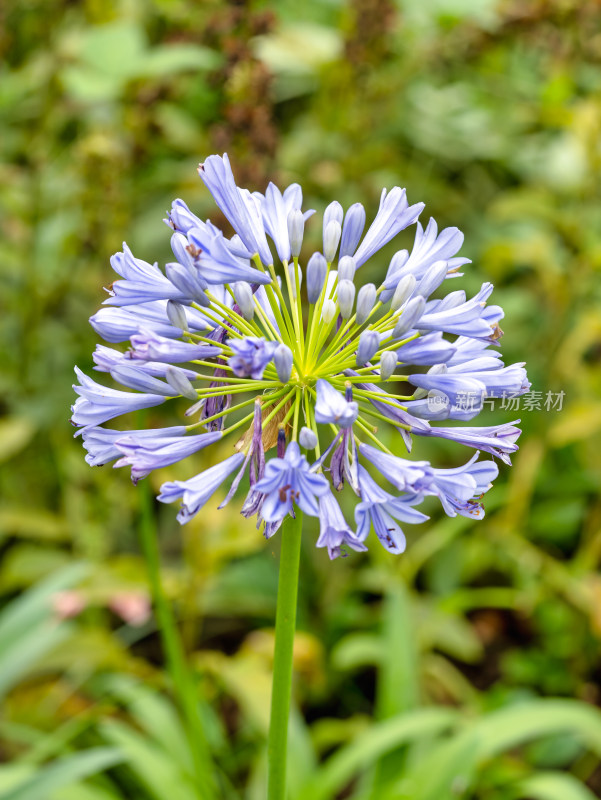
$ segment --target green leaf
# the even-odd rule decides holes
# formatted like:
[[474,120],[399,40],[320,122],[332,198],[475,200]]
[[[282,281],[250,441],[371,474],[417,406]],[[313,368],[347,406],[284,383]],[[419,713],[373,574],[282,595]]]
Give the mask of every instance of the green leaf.
[[103,74],[86,67],[78,65],[64,68],[60,75],[65,91],[75,100],[89,103],[113,101],[118,97],[122,89],[122,81],[117,77]]
[[573,700],[537,700],[494,712],[476,724],[475,728],[478,744],[478,756],[481,761],[525,743],[533,738],[547,736],[555,733],[570,732],[581,740],[583,744],[601,757],[601,712],[592,706]]
[[376,762],[379,758],[404,744],[441,733],[457,720],[456,712],[446,709],[421,709],[374,725],[328,759],[323,766],[314,773],[299,793],[298,800],[328,800],[333,797],[356,775]]
[[151,741],[146,734],[141,734],[123,723],[115,720],[103,723],[100,727],[101,734],[113,745],[117,747],[140,782],[144,785],[151,796],[157,800],[198,800],[199,796],[190,774],[182,770],[180,765],[164,750],[157,744]]
[[67,520],[61,517],[45,511],[23,507],[14,506],[3,508],[0,512],[0,532],[5,535],[9,535],[28,539],[52,541],[65,541],[70,540],[70,533]]
[[135,77],[161,77],[188,70],[211,70],[216,68],[222,59],[215,51],[191,43],[157,47],[147,53],[138,66]]
[[290,800],[297,800],[297,791],[301,788],[304,777],[314,771],[317,765],[317,760],[309,729],[303,717],[293,705],[291,711],[289,729],[287,784]]
[[372,666],[380,663],[382,659],[383,643],[381,638],[374,633],[351,633],[341,639],[332,650],[331,659],[332,665],[336,670],[349,671],[368,666]]
[[86,564],[76,563],[50,576],[13,601],[0,612],[0,653],[4,653],[8,647],[21,636],[32,626],[50,617],[52,596],[56,593],[74,586],[88,573],[89,569]]
[[12,416],[0,421],[0,462],[7,460],[21,451],[29,442],[33,436],[36,430],[35,426],[30,419],[24,417]]
[[387,588],[384,600],[382,633],[381,638],[384,644],[382,651],[382,659],[378,675],[378,688],[377,707],[379,719],[391,717],[414,707],[418,704],[419,696],[418,657],[413,627],[414,621],[409,593],[403,583],[395,579]]
[[413,768],[404,775],[398,783],[402,791],[414,800],[454,800],[458,797],[463,797],[465,792],[471,781],[475,766],[477,744],[475,732],[471,729],[429,749],[427,757],[416,762]]
[[146,47],[146,37],[140,25],[124,21],[119,21],[87,29],[82,39],[82,47],[79,55],[83,62],[92,67],[94,71],[120,79],[127,79],[136,73]]
[[113,789],[106,787],[102,787],[89,784],[78,783],[59,789],[53,793],[51,800],[123,800],[123,793],[117,788]]
[[70,626],[53,618],[52,607],[52,596],[58,591],[65,589],[79,581],[87,571],[87,567],[80,564],[76,564],[47,579],[8,605],[0,615],[0,695],[6,692],[25,677],[43,655],[66,639],[70,632]]
[[416,763],[406,778],[413,800],[445,800],[452,797],[455,789],[459,784],[465,792],[474,782],[477,770],[487,761],[532,739],[556,733],[569,732],[580,739],[582,743],[601,757],[601,711],[577,701],[563,700],[537,700],[502,709],[491,713],[471,724],[448,740],[430,750],[426,758]]
[[125,676],[110,676],[105,684],[109,693],[124,702],[134,719],[147,734],[159,745],[186,771],[193,772],[193,761],[185,730],[172,704],[157,692]]
[[35,773],[36,769],[34,765],[20,762],[10,764],[6,764],[0,765],[0,798],[4,797],[7,792],[21,785]]
[[119,750],[114,748],[100,747],[71,755],[37,770],[34,775],[26,779],[17,786],[5,792],[0,793],[0,800],[42,800],[42,798],[51,798],[53,792],[65,786],[102,771],[119,763],[124,759]]
[[534,775],[520,782],[516,788],[515,797],[520,798],[528,797],[534,800],[594,800],[598,797],[590,791],[583,783],[570,774],[555,772],[548,772]]

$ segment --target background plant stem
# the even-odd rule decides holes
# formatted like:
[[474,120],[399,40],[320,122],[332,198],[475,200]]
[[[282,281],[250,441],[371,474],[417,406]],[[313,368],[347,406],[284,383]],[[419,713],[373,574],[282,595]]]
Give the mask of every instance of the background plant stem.
[[185,654],[173,612],[163,590],[160,569],[160,559],[156,521],[154,516],[153,499],[149,482],[145,480],[140,482],[138,489],[140,493],[140,512],[139,535],[147,567],[151,592],[162,643],[174,693],[186,723],[196,775],[196,784],[200,797],[209,799],[215,796],[213,776],[213,772],[199,709],[198,691],[187,664]]
[[273,678],[270,723],[268,745],[268,800],[286,800],[286,768],[288,727],[292,678],[293,648],[296,622],[298,587],[302,526],[302,513],[296,508],[296,518],[288,518],[283,527],[282,535],[277,602]]

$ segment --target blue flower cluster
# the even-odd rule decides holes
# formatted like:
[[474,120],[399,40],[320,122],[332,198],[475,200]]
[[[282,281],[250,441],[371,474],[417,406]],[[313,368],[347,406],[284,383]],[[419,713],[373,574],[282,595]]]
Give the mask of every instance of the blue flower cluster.
[[[520,430],[512,423],[496,426],[446,425],[448,421],[468,422],[478,414],[486,397],[527,392],[530,386],[522,363],[504,367],[498,346],[502,308],[486,304],[494,287],[486,282],[471,299],[461,290],[433,295],[470,260],[457,256],[464,237],[456,227],[439,231],[433,218],[424,229],[418,221],[424,204],[409,205],[404,188],[384,189],[375,218],[364,234],[367,213],[359,202],[346,211],[335,201],[324,210],[322,250],[311,255],[303,269],[300,264],[305,224],[314,212],[302,210],[302,188],[295,183],[282,192],[271,183],[264,194],[238,188],[227,156],[210,156],[199,168],[199,175],[236,233],[231,238],[193,214],[181,199],[174,202],[168,219],[174,260],[163,268],[134,257],[127,245],[110,262],[118,277],[102,307],[90,320],[97,333],[110,344],[127,343],[124,350],[99,345],[94,355],[95,370],[110,374],[125,390],[107,388],[76,369],[79,382],[71,421],[82,436],[89,465],[129,466],[134,483],[156,469],[174,464],[237,431],[230,456],[187,480],[164,483],[158,498],[162,502],[182,501],[178,521],[187,523],[232,475],[224,506],[248,474],[248,490],[241,510],[244,517],[254,516],[268,538],[296,508],[320,520],[318,544],[334,559],[345,547],[362,552],[371,528],[388,551],[400,554],[406,545],[401,523],[418,523],[428,518],[416,508],[427,496],[437,497],[447,515],[484,516],[481,499],[499,472],[494,460],[478,460],[479,452],[458,468],[442,469],[401,457],[377,437],[378,428],[386,422],[408,453],[414,436],[443,438],[491,455],[509,464]],[[103,426],[119,416],[174,401],[189,401],[184,415],[189,424],[157,429],[117,430]],[[381,285],[357,283],[358,270],[401,231],[415,225],[413,250],[399,250],[391,259]],[[346,483],[356,498],[354,528],[346,520],[335,495]],[[480,400],[466,408],[460,399],[467,394]]]

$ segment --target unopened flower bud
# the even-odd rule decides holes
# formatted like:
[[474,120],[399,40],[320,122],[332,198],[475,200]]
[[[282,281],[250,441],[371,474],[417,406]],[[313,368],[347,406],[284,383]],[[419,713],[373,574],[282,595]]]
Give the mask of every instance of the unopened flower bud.
[[322,311],[322,317],[323,321],[327,324],[331,322],[334,318],[337,310],[336,305],[333,300],[329,299],[324,301]]
[[242,240],[238,234],[234,234],[229,241],[229,245],[228,249],[233,253],[243,258],[248,257],[248,248],[243,244]]
[[[446,364],[443,363],[432,366],[427,372],[428,375],[434,375],[445,374],[448,372],[448,368]],[[427,397],[429,394],[429,390],[420,387],[416,389],[413,395],[414,399],[421,399]]]
[[356,263],[354,258],[350,256],[345,256],[340,259],[338,265],[338,280],[354,280],[356,269]]
[[309,303],[316,303],[321,293],[326,277],[328,269],[326,260],[321,253],[314,253],[309,260],[306,270],[307,271],[306,280],[307,296]]
[[338,283],[337,296],[338,304],[341,315],[345,320],[351,317],[355,295],[355,285],[349,280],[343,280]]
[[394,292],[391,302],[391,308],[393,312],[398,310],[412,294],[416,286],[416,279],[413,274],[409,273],[400,280]]
[[206,282],[201,277],[195,267],[175,262],[171,262],[165,265],[165,272],[168,279],[181,293],[185,297],[194,301],[206,290],[207,286]]
[[417,288],[417,293],[427,299],[442,283],[445,279],[448,271],[448,265],[446,261],[437,261],[429,267],[423,278],[421,279]]
[[296,284],[296,274],[298,273],[299,286],[302,286],[302,271],[300,266],[299,266],[292,263],[287,265],[287,269],[289,277],[290,282],[290,286],[292,297],[295,301],[297,299]]
[[204,308],[210,307],[211,303],[210,299],[204,291],[199,290],[195,296],[196,301]]
[[402,313],[400,318],[393,331],[392,337],[397,339],[414,327],[422,315],[425,308],[426,302],[423,297],[418,296],[409,300]]
[[379,345],[379,336],[374,330],[367,330],[362,332],[359,338],[359,343],[356,358],[358,365],[363,366],[374,356],[378,349]]
[[287,345],[281,344],[275,349],[273,360],[279,380],[283,383],[287,383],[290,380],[293,362],[293,355],[291,350]]
[[288,231],[292,257],[298,257],[302,246],[304,230],[304,217],[302,213],[299,209],[294,209],[288,214],[287,221]]
[[299,443],[304,449],[312,450],[316,447],[318,442],[318,438],[314,431],[304,425],[299,434]]
[[407,249],[403,249],[396,252],[392,257],[387,272],[387,278],[390,277],[401,270],[406,264],[409,259],[409,252]]
[[383,353],[380,359],[380,378],[384,381],[388,380],[395,371],[397,363],[397,356],[396,352],[388,350]]
[[380,296],[381,302],[386,303],[393,297],[395,289],[400,280],[408,274],[410,274],[410,269],[408,270],[405,266],[409,258],[409,252],[405,249],[395,253],[392,258],[388,268],[385,281]]
[[110,373],[113,378],[124,386],[131,388],[137,391],[151,393],[171,397],[176,393],[166,384],[162,381],[150,375],[138,367],[125,363],[121,364],[117,363],[110,368]]
[[356,312],[356,321],[357,325],[362,325],[368,318],[375,304],[377,295],[376,288],[374,284],[369,283],[362,286],[359,290],[357,295]]
[[243,317],[249,321],[253,319],[254,315],[254,300],[252,291],[249,284],[241,281],[233,284],[234,295]]
[[340,256],[352,255],[355,253],[365,226],[366,216],[364,207],[359,203],[354,203],[348,210],[344,219],[340,248]]
[[166,368],[165,377],[168,384],[182,396],[192,400],[197,400],[198,396],[197,392],[190,381],[180,368],[169,366]]
[[324,255],[328,263],[332,262],[336,255],[337,250],[341,235],[341,227],[339,222],[335,220],[331,220],[328,224],[325,230],[323,240]]
[[434,365],[428,369],[427,374],[431,375],[435,375],[444,374],[448,373],[448,367],[446,363],[440,363]]
[[169,320],[174,327],[182,329],[184,331],[188,331],[188,324],[187,319],[183,305],[173,300],[167,300],[166,313]]
[[325,208],[323,219],[323,234],[325,238],[326,229],[329,223],[334,220],[338,222],[341,226],[343,221],[344,213],[342,206],[338,201],[334,201]]
[[449,310],[460,305],[466,301],[466,294],[464,290],[457,290],[450,293],[441,299],[436,309],[437,313],[444,310]]

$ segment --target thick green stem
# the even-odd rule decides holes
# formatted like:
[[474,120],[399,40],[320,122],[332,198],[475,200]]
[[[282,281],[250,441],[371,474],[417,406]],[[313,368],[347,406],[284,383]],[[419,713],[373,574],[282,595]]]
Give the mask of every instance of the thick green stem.
[[292,679],[293,647],[295,633],[302,526],[302,512],[296,507],[296,519],[291,518],[284,524],[281,536],[281,550],[277,602],[273,677],[270,724],[268,746],[268,800],[285,800],[286,788],[287,740]]
[[160,568],[160,561],[156,525],[154,516],[151,489],[148,480],[141,481],[140,490],[141,513],[139,527],[139,533],[149,576],[149,581],[159,629],[174,693],[184,717],[189,737],[191,753],[194,760],[195,776],[199,797],[205,800],[215,796],[212,771],[208,749],[199,712],[197,691],[186,663],[185,655],[173,613],[162,587]]

